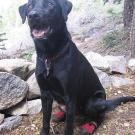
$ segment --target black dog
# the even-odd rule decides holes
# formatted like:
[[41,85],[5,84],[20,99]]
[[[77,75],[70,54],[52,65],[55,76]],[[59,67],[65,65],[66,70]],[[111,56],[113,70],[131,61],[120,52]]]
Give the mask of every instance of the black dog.
[[70,35],[67,30],[66,23],[67,17],[72,8],[72,4],[66,0],[29,0],[28,3],[20,7],[19,10],[23,23],[25,22],[26,17],[27,17],[32,36],[34,40],[37,54],[36,75],[37,80],[41,91],[41,95],[43,111],[43,127],[40,135],[49,135],[50,121],[51,116],[53,99],[57,101],[61,104],[66,104],[66,118],[65,135],[73,135],[74,119],[76,113],[78,113],[89,116],[91,120],[97,123],[98,127],[102,121],[104,117],[105,112],[114,108],[121,104],[121,102],[125,103],[129,101],[135,101],[135,97],[122,97],[112,100],[106,100],[106,96],[105,91],[100,82],[91,65],[77,48],[71,39]]

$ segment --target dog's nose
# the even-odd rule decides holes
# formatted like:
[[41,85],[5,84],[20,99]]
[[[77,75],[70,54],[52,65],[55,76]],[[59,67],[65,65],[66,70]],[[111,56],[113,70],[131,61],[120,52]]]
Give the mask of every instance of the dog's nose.
[[28,18],[31,19],[39,19],[40,17],[39,13],[36,11],[32,11],[28,14]]

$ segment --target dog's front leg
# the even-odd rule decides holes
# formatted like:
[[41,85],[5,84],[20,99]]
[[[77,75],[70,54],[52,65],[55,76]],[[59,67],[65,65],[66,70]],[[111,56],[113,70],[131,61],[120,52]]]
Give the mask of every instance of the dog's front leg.
[[41,90],[41,97],[42,103],[43,117],[43,127],[40,135],[49,135],[50,126],[50,122],[52,110],[52,107],[53,99],[49,91],[44,91],[42,92]]
[[76,108],[75,110],[76,107],[75,100],[70,99],[66,101],[66,120],[65,131],[65,135],[73,135],[74,122],[75,112]]

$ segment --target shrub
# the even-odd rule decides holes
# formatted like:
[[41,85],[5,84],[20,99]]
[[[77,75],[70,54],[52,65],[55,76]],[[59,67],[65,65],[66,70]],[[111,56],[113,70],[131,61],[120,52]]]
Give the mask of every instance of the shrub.
[[123,31],[114,30],[116,31],[112,31],[107,34],[103,37],[103,44],[108,47],[112,47],[118,45],[120,45],[122,43],[123,37]]
[[[3,41],[7,40],[5,39],[4,38],[5,33],[0,33],[0,49],[5,49],[5,45],[4,45]],[[0,26],[3,26],[2,25],[2,16],[0,16]],[[0,28],[1,28],[2,27],[0,27]]]

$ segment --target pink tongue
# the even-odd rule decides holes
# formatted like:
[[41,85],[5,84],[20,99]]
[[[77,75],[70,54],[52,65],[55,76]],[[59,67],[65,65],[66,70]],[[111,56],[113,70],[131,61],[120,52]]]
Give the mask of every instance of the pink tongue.
[[37,38],[43,37],[45,33],[45,30],[38,30],[34,29],[32,32],[33,36]]

